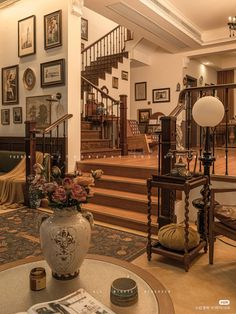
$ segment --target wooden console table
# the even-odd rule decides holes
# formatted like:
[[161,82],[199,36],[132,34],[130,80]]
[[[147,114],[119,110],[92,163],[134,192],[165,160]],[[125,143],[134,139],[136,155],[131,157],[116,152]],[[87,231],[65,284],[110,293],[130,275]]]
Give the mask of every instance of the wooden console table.
[[[189,194],[191,190],[195,188],[200,186],[204,186],[204,191],[207,191],[208,183],[208,178],[205,176],[201,176],[191,177],[190,179],[186,179],[182,177],[176,177],[168,175],[161,175],[157,176],[153,175],[153,177],[147,180],[148,196],[148,213],[147,217],[148,221],[148,231],[147,254],[148,259],[150,262],[152,253],[155,253],[178,260],[183,262],[185,267],[185,271],[188,271],[190,266],[191,261],[197,256],[199,251],[204,248],[204,251],[207,252],[207,213],[206,215],[207,207],[207,193],[205,192],[203,197],[204,207],[204,218],[205,226],[204,230],[202,234],[200,234],[201,240],[198,246],[190,250],[188,249],[189,221]],[[151,227],[152,205],[151,192],[153,187],[155,187],[172,191],[172,192],[177,190],[185,192],[185,201],[184,212],[185,218],[184,222],[185,226],[185,246],[183,252],[175,251],[165,248],[157,241],[152,242],[151,238],[152,234]],[[175,193],[171,193],[171,197],[175,198]],[[174,217],[174,213],[172,213],[172,217]]]

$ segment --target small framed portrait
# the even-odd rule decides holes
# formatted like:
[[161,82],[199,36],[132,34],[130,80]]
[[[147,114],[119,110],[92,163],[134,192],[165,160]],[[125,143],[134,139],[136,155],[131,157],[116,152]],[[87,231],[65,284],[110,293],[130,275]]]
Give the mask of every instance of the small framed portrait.
[[19,92],[18,83],[19,69],[18,65],[2,68],[2,105],[18,104],[19,100]]
[[65,59],[61,59],[57,60],[40,64],[41,74],[41,86],[42,88],[49,87],[55,85],[65,85]]
[[58,10],[58,11],[53,12],[44,16],[44,48],[45,50],[57,47],[62,45],[62,10]]
[[148,123],[151,115],[152,111],[151,109],[138,109],[138,119],[139,123]]
[[122,80],[128,80],[128,72],[126,71],[121,71],[121,76]]
[[9,125],[10,123],[10,109],[1,109],[1,124],[4,125]]
[[24,87],[28,90],[32,90],[34,88],[36,81],[36,76],[34,72],[31,68],[27,68],[24,72],[23,77],[23,81]]
[[83,18],[81,18],[81,39],[88,41],[88,20]]
[[119,81],[117,77],[112,77],[112,87],[118,89],[118,83]]
[[135,83],[135,101],[147,100],[147,83],[145,82],[139,82]]
[[18,57],[22,57],[34,54],[36,53],[36,19],[35,15],[33,15],[18,21]]
[[35,121],[36,123],[36,128],[39,129],[47,128],[51,123],[51,95],[44,95],[40,96],[26,97],[26,120],[31,121]]
[[13,123],[17,124],[21,124],[22,122],[22,107],[13,107]]
[[152,101],[153,103],[170,102],[170,88],[162,88],[160,89],[153,89],[152,92]]

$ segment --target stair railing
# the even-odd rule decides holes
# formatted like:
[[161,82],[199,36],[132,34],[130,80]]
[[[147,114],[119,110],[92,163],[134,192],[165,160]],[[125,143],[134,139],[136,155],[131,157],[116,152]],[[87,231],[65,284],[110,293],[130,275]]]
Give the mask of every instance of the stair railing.
[[40,151],[44,154],[49,153],[52,159],[56,155],[60,158],[60,162],[65,172],[66,162],[66,149],[67,145],[66,140],[67,140],[66,129],[66,124],[71,117],[72,119],[73,114],[66,114],[46,128],[40,130],[36,128],[36,123],[33,121],[26,121],[25,133],[25,149],[27,158],[26,159],[26,177],[33,172],[33,166],[35,162],[35,156],[36,150]]
[[[236,121],[232,124],[232,117],[229,117],[229,91],[236,88],[236,83],[229,83],[227,84],[223,84],[206,86],[196,87],[190,87],[185,89],[180,92],[177,106],[173,109],[169,116],[177,117],[184,109],[186,110],[185,117],[186,128],[185,129],[185,145],[186,149],[191,149],[195,148],[191,141],[191,132],[194,132],[191,130],[192,118],[192,108],[194,104],[191,103],[191,97],[193,93],[197,93],[197,97],[202,97],[208,95],[216,96],[218,91],[223,91],[222,95],[223,95],[222,101],[224,105],[225,111],[223,122],[219,124],[219,125],[212,129],[211,136],[211,144],[213,157],[215,155],[217,146],[224,148],[225,166],[224,174],[227,175],[229,174],[229,147],[236,147]],[[197,126],[197,146],[199,149],[199,155],[201,158],[204,147],[204,128]],[[215,165],[213,162],[212,170],[212,174],[215,174]],[[199,164],[199,171],[202,172],[202,166],[200,161]]]
[[[112,30],[96,41],[81,51],[82,57],[82,71],[85,71],[86,67],[91,65],[91,62],[101,62],[101,58],[104,57],[116,54],[119,54],[125,51],[125,42],[129,39],[128,34],[129,34],[127,29],[123,26],[117,26]],[[108,57],[107,62],[112,64],[112,60]]]
[[[87,120],[96,122],[100,125],[101,129],[101,139],[110,139],[110,148],[119,148],[120,144],[119,139],[119,129],[120,131],[119,122],[120,113],[119,106],[119,100],[117,100],[112,97],[99,88],[88,80],[85,77],[81,76],[81,97],[83,101],[83,114]],[[88,94],[93,94],[94,99],[89,100]]]

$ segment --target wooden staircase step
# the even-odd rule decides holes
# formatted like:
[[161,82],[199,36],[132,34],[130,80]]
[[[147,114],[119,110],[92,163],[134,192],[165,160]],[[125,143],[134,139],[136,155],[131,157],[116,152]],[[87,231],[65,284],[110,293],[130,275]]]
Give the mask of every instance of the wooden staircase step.
[[[132,193],[135,193],[147,195],[147,187],[146,180],[144,179],[125,177],[114,176],[103,174],[101,178],[97,181],[96,182],[96,187],[101,188],[116,190],[125,192],[128,191]],[[153,189],[152,192],[153,195],[157,195],[157,189]]]
[[85,139],[83,140],[90,139],[99,139],[101,135],[101,132],[98,130],[83,130],[82,128],[81,132],[81,136],[82,140]]
[[[119,156],[121,154],[121,150],[120,149],[108,148],[91,148],[87,150],[82,150],[81,153],[81,157],[83,160],[92,159],[94,158],[95,159],[103,158],[115,156]],[[89,171],[93,168],[91,168],[87,170]],[[95,169],[94,166],[93,169]]]
[[[92,199],[91,198],[91,203],[96,204],[107,206],[110,206],[136,212],[146,213],[147,211],[147,196],[143,194],[139,194],[121,191],[112,190],[99,188],[95,187],[96,188],[93,188],[94,195]],[[157,197],[153,196],[152,199],[152,207],[154,212],[157,211]]]
[[141,167],[129,166],[117,164],[110,164],[98,163],[100,162],[96,160],[93,160],[89,161],[84,161],[80,162],[80,168],[83,172],[87,172],[90,171],[91,167],[98,169],[98,168],[103,170],[105,175],[109,175],[127,177],[137,178],[142,179],[146,179],[150,178],[153,174],[157,174],[157,169],[153,169],[152,167]]
[[105,139],[81,139],[81,149],[83,150],[87,150],[97,148],[110,148],[110,142],[112,141]]
[[[138,213],[130,212],[125,210],[108,206],[94,204],[90,203],[86,204],[83,204],[83,208],[89,211],[93,214],[95,221],[99,221],[116,225],[137,230],[144,232],[147,232],[147,215],[143,213]],[[152,215],[152,233],[157,235],[157,216]]]
[[83,120],[81,122],[81,129],[84,130],[91,130],[93,126],[93,125],[91,121],[87,121]]

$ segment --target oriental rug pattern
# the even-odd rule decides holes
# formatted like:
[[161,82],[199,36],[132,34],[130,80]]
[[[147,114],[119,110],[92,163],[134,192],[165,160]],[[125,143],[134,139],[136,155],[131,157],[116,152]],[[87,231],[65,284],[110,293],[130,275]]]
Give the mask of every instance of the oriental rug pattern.
[[[25,208],[5,213],[0,215],[0,265],[34,256],[42,256],[39,240],[39,227],[42,217],[49,216],[49,214],[35,210]],[[121,259],[128,261],[131,261],[140,255],[145,252],[146,240],[147,238],[130,233],[96,225],[92,232],[92,236],[91,245],[89,251],[90,254],[97,254],[115,257]]]

